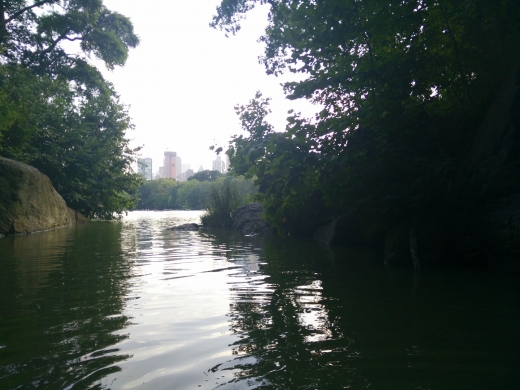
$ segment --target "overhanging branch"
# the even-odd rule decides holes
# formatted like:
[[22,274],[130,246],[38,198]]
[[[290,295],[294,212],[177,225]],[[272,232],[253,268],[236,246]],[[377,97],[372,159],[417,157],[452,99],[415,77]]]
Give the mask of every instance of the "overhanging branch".
[[31,5],[23,8],[12,15],[9,18],[5,19],[4,25],[7,24],[13,20],[17,18],[24,13],[32,9],[43,5],[46,4],[54,2],[56,0],[40,0],[42,1],[38,1]]

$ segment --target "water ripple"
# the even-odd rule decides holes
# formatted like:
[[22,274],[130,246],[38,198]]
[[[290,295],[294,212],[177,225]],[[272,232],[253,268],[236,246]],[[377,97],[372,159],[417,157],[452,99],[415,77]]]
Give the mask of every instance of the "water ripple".
[[366,252],[353,250],[336,251],[305,241],[240,236],[228,231],[204,230],[193,232],[170,231],[166,228],[183,223],[197,222],[201,213],[193,211],[133,212],[121,222],[101,222],[24,237],[0,238],[0,389],[58,388],[161,389],[268,389],[405,388],[517,388],[520,380],[516,364],[520,347],[517,334],[520,324],[518,285],[502,280],[480,279],[472,273],[453,277],[424,275],[421,290],[414,285],[411,270],[384,268],[382,262],[372,262]]

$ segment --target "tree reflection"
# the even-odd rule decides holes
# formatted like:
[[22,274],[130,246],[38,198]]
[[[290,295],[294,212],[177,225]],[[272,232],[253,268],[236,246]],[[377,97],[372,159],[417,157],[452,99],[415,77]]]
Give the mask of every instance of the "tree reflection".
[[412,269],[395,267],[385,268],[377,252],[352,248],[325,249],[309,242],[254,237],[240,239],[227,236],[223,241],[215,234],[215,245],[221,246],[228,260],[240,265],[241,272],[233,274],[229,283],[233,303],[230,309],[230,328],[235,338],[230,346],[235,358],[215,368],[234,375],[234,379],[221,386],[222,389],[235,388],[307,389],[372,388],[396,389],[447,388],[496,388],[514,388],[519,382],[517,369],[513,362],[518,354],[515,348],[505,346],[509,341],[518,339],[514,330],[519,318],[513,315],[509,323],[503,315],[490,316],[489,307],[510,317],[517,305],[518,289],[506,280],[468,274],[462,270],[428,270],[417,285]]
[[215,245],[221,245],[228,260],[241,265],[242,272],[234,275],[230,287],[234,301],[230,313],[230,328],[238,339],[231,346],[235,359],[219,367],[220,370],[229,370],[234,372],[233,384],[251,388],[296,388],[300,389],[339,388],[353,384],[363,385],[364,379],[359,376],[349,362],[359,355],[353,346],[353,338],[344,336],[341,324],[342,310],[337,308],[338,294],[324,288],[320,268],[325,272],[333,266],[330,250],[311,243],[306,244],[300,241],[281,241],[277,238],[250,238],[249,250],[242,250],[248,246],[245,239],[227,235],[215,234]]
[[131,319],[122,314],[131,274],[131,261],[128,248],[123,249],[121,239],[121,225],[116,223],[96,223],[86,227],[66,228],[24,237],[10,237],[0,240],[0,249],[4,255],[0,261],[2,268],[9,271],[0,275],[0,286],[4,286],[0,303],[0,378],[0,388],[70,388],[77,384],[80,388],[88,387],[107,374],[120,370],[115,364],[130,357],[111,347],[129,336],[123,333]]

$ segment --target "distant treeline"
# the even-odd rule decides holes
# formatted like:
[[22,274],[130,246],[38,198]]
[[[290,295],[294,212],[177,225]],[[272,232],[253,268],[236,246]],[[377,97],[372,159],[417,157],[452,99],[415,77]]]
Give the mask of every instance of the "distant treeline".
[[254,185],[254,181],[250,179],[245,179],[241,176],[237,177],[226,176],[221,174],[217,171],[204,171],[198,173],[188,180],[184,182],[178,182],[173,179],[161,179],[145,182],[140,188],[140,199],[137,205],[136,209],[141,210],[152,209],[150,210],[182,209],[197,210],[204,209],[208,206],[212,189],[219,190],[227,183],[235,188],[241,203],[247,203],[251,201],[254,195],[258,192],[258,188]]

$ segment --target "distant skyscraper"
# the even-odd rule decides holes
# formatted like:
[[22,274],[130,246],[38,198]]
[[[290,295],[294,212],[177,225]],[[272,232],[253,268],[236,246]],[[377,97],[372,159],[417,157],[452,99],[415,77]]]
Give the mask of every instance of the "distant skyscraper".
[[230,166],[230,162],[229,157],[226,153],[224,153],[225,169],[228,170],[229,170]]
[[226,163],[221,160],[220,156],[217,156],[216,160],[213,161],[213,170],[215,170],[221,173],[225,173],[226,169]]
[[165,151],[164,153],[163,168],[164,178],[171,178],[176,179],[177,177],[177,153],[175,152]]
[[138,173],[142,175],[145,179],[146,180],[151,180],[153,179],[152,168],[152,159],[150,158],[139,158],[138,161]]
[[186,180],[193,176],[195,174],[193,170],[191,169],[187,169],[185,173],[185,176]]
[[182,170],[182,166],[181,159],[178,155],[176,158],[176,174],[175,178],[179,181],[183,181],[181,179]]
[[198,170],[198,172],[200,172],[204,171],[204,169],[202,165],[201,165]]

